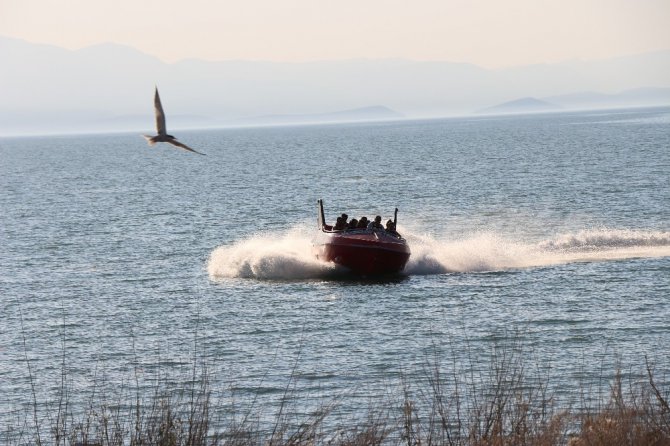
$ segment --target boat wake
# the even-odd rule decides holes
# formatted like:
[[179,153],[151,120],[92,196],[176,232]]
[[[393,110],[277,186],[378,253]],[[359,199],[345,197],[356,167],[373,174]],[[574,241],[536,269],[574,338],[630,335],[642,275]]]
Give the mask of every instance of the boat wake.
[[[540,267],[578,262],[593,262],[637,258],[670,256],[670,232],[620,229],[593,229],[558,235],[552,238],[536,242],[514,240],[492,232],[480,232],[457,239],[451,239],[414,233],[406,228],[398,228],[409,242],[412,254],[403,274],[410,275],[502,271],[512,269]],[[311,227],[297,227],[280,234],[274,233],[257,234],[231,244],[218,247],[210,255],[207,266],[210,279],[217,280],[228,278],[250,278],[270,280],[294,280],[335,278],[345,273],[342,268],[316,260],[312,250],[312,239],[315,231]]]
[[670,256],[670,232],[633,230],[593,229],[567,234],[561,234],[552,238],[535,243],[513,240],[488,232],[481,233],[458,240],[438,240],[423,236],[413,236],[408,239],[413,252],[406,269],[406,274],[436,274],[452,272],[486,272],[538,267],[579,262],[593,262],[644,257],[659,257]]

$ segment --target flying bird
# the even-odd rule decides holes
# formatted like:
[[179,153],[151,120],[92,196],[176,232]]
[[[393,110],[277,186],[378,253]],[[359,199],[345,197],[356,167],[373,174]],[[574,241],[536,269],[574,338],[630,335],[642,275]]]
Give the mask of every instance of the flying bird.
[[182,149],[202,155],[206,154],[197,151],[178,141],[174,136],[167,134],[165,116],[158,91],[156,86],[155,92],[154,103],[157,135],[155,136],[143,135],[146,139],[149,145],[152,146],[158,142],[166,142]]

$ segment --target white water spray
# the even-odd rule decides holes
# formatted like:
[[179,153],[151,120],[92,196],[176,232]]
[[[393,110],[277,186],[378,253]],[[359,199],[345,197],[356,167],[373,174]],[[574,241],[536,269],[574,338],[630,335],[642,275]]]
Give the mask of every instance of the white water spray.
[[237,278],[280,279],[294,280],[324,277],[336,270],[335,265],[318,261],[313,253],[311,239],[303,228],[294,228],[285,233],[268,233],[258,234],[232,244],[218,247],[210,255],[207,268],[210,278]]
[[[538,243],[510,239],[493,232],[482,232],[456,240],[414,233],[405,228],[399,228],[408,241],[412,254],[403,274],[412,275],[500,271],[512,269],[537,267],[578,262],[592,262],[634,258],[670,256],[670,232],[621,229],[594,229],[559,235]],[[271,233],[257,234],[246,239],[216,248],[211,254],[208,263],[208,273],[213,280],[224,278],[244,278],[297,280],[330,277],[340,271],[335,265],[317,260],[312,252],[312,231],[298,227],[283,233]]]

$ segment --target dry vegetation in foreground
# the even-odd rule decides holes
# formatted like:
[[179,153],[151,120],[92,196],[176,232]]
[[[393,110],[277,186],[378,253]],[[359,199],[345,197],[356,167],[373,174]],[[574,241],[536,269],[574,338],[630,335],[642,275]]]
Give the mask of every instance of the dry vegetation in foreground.
[[459,370],[454,359],[448,367],[429,360],[425,381],[404,383],[394,397],[383,396],[364,414],[345,421],[337,418],[337,400],[322,406],[306,415],[300,415],[299,374],[292,374],[280,404],[274,406],[270,426],[259,423],[259,412],[268,413],[260,401],[254,401],[243,413],[214,403],[207,368],[197,369],[182,388],[159,382],[148,395],[138,390],[139,386],[120,401],[110,402],[103,393],[93,390],[87,407],[73,410],[64,370],[60,378],[60,389],[54,401],[47,405],[37,401],[30,364],[26,357],[32,388],[32,405],[13,423],[6,423],[0,435],[0,443],[7,445],[119,446],[161,445],[290,446],[313,445],[351,446],[366,445],[416,446],[443,445],[473,446],[542,445],[670,445],[670,412],[668,390],[657,384],[654,371],[647,360],[638,379],[625,379],[619,371],[608,385],[607,396],[599,399],[582,394],[582,401],[597,401],[594,408],[561,407],[548,390],[548,379],[528,372],[517,346],[494,349],[487,370]]

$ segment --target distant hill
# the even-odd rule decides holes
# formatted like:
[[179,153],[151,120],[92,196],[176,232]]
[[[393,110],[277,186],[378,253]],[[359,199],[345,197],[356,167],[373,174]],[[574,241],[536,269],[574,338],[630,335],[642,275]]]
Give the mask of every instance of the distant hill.
[[555,111],[561,110],[562,107],[546,101],[530,97],[527,97],[500,104],[477,111],[478,114],[512,114],[533,113]]
[[627,90],[613,94],[608,94],[590,91],[545,97],[540,99],[530,97],[518,99],[482,109],[477,111],[478,114],[514,114],[546,112],[565,110],[578,110],[631,107],[662,106],[670,105],[670,88],[654,87],[639,88]]

